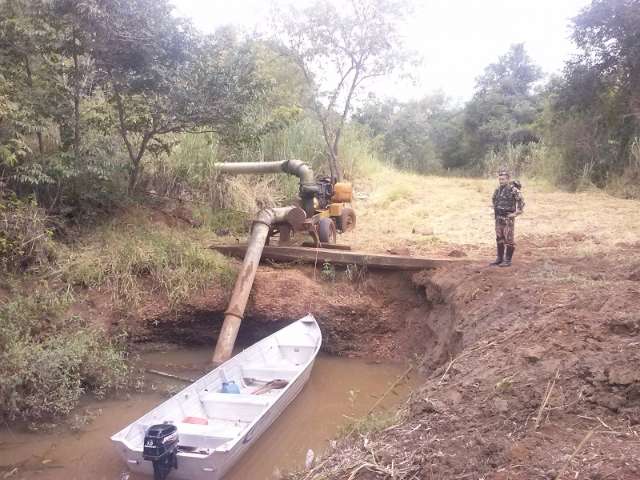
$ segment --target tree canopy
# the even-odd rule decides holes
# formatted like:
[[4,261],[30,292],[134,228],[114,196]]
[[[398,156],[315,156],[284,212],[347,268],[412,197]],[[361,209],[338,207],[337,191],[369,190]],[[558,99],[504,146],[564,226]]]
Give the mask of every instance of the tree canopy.
[[408,61],[409,55],[403,43],[399,28],[409,11],[408,4],[401,0],[349,0],[339,7],[326,0],[319,0],[304,9],[291,8],[289,12],[278,12],[276,41],[281,45],[281,51],[299,67],[310,89],[307,105],[315,114],[322,126],[323,135],[327,148],[329,168],[333,176],[340,178],[339,146],[343,129],[352,109],[353,103],[363,84],[371,79],[388,75],[400,68]]
[[[104,140],[119,136],[129,161],[127,169],[129,192],[135,189],[147,156],[170,151],[177,134],[183,132],[215,132],[220,142],[240,145],[255,141],[262,131],[264,116],[258,116],[274,84],[259,70],[256,48],[249,40],[239,38],[231,29],[222,29],[211,36],[200,34],[187,22],[174,16],[167,0],[134,0],[123,2],[112,0],[5,0],[0,6],[0,158],[3,168],[2,175],[13,182],[16,188],[39,188],[41,194],[48,192],[42,185],[53,185],[54,200],[71,177],[91,172],[91,159],[97,156],[107,158],[112,155],[114,146]],[[31,139],[36,136],[35,149]]]
[[533,85],[542,78],[541,70],[531,60],[522,44],[516,44],[495,63],[486,67],[484,73],[477,79],[475,93],[465,110],[465,135],[469,150],[468,155],[479,161],[486,153],[508,144],[536,142],[538,138],[533,126],[539,112],[539,98],[533,92]]

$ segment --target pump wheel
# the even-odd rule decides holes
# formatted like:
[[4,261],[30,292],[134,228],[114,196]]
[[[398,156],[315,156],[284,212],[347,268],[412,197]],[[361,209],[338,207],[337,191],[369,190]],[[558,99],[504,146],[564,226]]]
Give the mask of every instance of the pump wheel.
[[354,229],[356,225],[356,216],[355,212],[352,208],[348,207],[344,207],[340,215],[337,220],[338,228],[341,232],[341,233],[348,232]]
[[321,243],[335,244],[337,236],[335,223],[329,218],[321,218],[317,225],[318,236]]

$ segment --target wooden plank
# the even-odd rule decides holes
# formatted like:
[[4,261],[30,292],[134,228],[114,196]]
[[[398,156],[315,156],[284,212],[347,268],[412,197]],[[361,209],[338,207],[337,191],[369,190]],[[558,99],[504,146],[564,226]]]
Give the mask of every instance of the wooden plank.
[[[327,249],[292,246],[265,246],[261,260],[284,261],[284,262],[301,261],[307,263],[320,263],[327,262],[337,265],[357,265],[375,269],[417,270],[431,269],[458,261],[451,259],[435,259],[423,257],[417,257],[368,253]],[[246,245],[225,245],[223,246],[211,246],[211,248],[226,255],[243,258],[246,250]]]
[[[319,247],[334,250],[342,250],[349,251],[351,250],[351,246],[342,244],[335,244],[321,243]],[[304,242],[300,245],[303,247],[312,248],[316,248],[316,247],[313,242]]]

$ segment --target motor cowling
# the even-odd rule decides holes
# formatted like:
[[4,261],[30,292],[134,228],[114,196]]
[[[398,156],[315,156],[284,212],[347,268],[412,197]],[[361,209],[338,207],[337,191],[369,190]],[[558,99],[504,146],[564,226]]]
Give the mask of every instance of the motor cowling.
[[154,480],[164,480],[173,468],[177,468],[177,456],[179,439],[178,435],[177,426],[170,424],[159,424],[149,427],[145,433],[143,451],[143,459],[152,462],[154,471]]
[[317,190],[316,197],[318,201],[318,205],[321,210],[327,208],[331,201],[334,191],[335,178],[327,177],[319,177],[317,180]]

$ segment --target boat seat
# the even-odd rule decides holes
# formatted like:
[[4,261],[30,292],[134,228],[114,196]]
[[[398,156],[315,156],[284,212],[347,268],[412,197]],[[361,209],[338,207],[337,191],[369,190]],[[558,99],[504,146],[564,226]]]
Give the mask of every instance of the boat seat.
[[228,428],[212,425],[204,425],[180,422],[176,424],[178,429],[179,445],[200,448],[209,448],[214,449],[234,438]]
[[242,394],[220,393],[212,392],[202,396],[201,401],[206,414],[209,418],[245,422],[251,422],[265,410],[271,404],[267,398],[260,396],[248,394]]
[[306,363],[310,359],[313,354],[315,350],[315,346],[311,345],[289,344],[282,343],[278,346],[281,354],[285,359],[295,364],[296,365],[300,365]]

